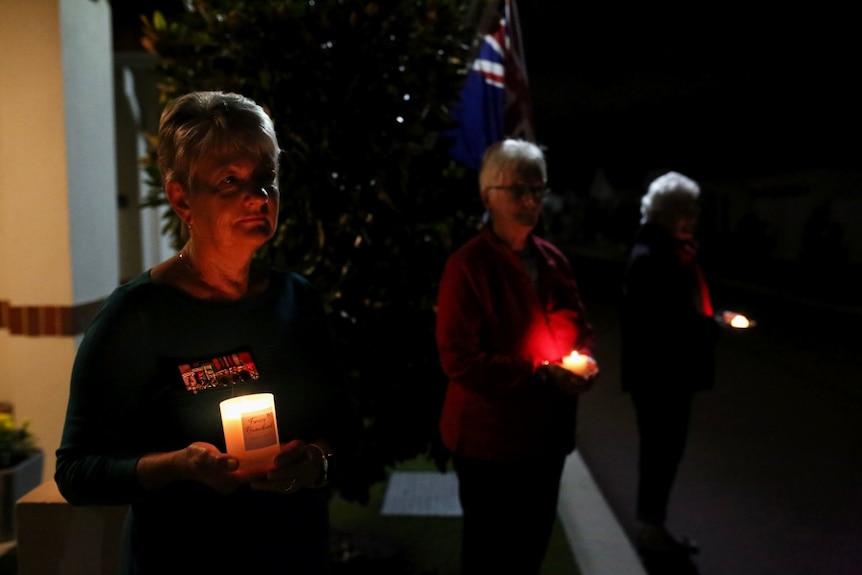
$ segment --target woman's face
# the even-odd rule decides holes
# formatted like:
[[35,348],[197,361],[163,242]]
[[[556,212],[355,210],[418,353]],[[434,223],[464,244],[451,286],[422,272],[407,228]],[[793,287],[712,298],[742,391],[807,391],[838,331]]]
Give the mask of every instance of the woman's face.
[[198,166],[192,178],[192,189],[188,196],[189,220],[192,237],[196,243],[210,243],[217,248],[227,248],[245,246],[256,248],[264,244],[275,233],[279,204],[279,193],[274,158],[249,158],[223,157],[207,161]]
[[545,185],[542,172],[538,167],[529,166],[506,171],[501,170],[493,180],[493,185],[488,186],[480,192],[485,206],[490,214],[495,226],[516,227],[530,232],[536,226],[541,215],[545,190]]
[[688,215],[690,216],[681,216],[675,220],[672,232],[676,240],[682,242],[693,241],[696,222],[696,217]]
[[658,223],[671,235],[678,241],[683,242],[693,241],[699,213],[699,208],[696,202],[691,200],[684,200],[666,206],[666,209],[658,219]]

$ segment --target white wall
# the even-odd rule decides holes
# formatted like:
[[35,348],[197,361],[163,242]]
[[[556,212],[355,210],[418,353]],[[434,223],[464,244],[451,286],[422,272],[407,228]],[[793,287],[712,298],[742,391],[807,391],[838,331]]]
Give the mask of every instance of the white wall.
[[[104,298],[117,285],[116,171],[114,153],[114,121],[110,3],[106,0],[0,0],[0,263],[0,301],[12,306],[69,307]],[[18,420],[29,419],[45,453],[45,478],[52,476],[65,413],[71,367],[79,339],[73,336],[19,335],[0,328],[0,399],[13,402]]]

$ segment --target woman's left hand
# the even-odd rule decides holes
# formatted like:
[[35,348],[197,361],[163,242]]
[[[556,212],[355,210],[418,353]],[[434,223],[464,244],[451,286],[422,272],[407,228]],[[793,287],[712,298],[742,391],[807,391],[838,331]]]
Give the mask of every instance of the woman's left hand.
[[597,367],[589,376],[581,376],[574,373],[560,364],[548,364],[547,380],[566,396],[577,396],[587,391],[593,386],[598,375],[598,371]]
[[254,481],[250,484],[253,489],[264,491],[278,492],[287,494],[294,493],[302,488],[320,486],[323,475],[323,461],[320,449],[301,440],[294,440],[281,445],[281,451],[274,459],[275,467],[268,471],[265,478]]

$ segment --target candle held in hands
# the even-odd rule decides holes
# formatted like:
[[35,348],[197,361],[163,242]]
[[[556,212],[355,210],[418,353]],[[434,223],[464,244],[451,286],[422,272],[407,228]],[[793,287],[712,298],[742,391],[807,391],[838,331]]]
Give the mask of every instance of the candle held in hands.
[[595,374],[598,368],[594,359],[587,355],[578,353],[574,349],[569,355],[563,358],[562,363],[563,367],[581,377],[589,377]]
[[239,471],[245,473],[262,472],[272,467],[274,457],[280,452],[273,393],[260,393],[236,397],[221,402],[220,407],[227,453],[236,457],[239,461]]

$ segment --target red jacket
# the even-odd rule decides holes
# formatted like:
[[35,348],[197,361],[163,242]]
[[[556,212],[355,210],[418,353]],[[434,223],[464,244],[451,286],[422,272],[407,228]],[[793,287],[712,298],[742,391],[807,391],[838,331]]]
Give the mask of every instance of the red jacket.
[[486,226],[480,233],[451,255],[445,267],[438,294],[436,336],[441,365],[449,380],[440,422],[443,444],[456,455],[484,460],[515,461],[543,455],[570,453],[575,447],[576,398],[567,397],[534,376],[535,368],[545,360],[556,362],[573,350],[592,352],[591,328],[584,318],[584,310],[570,264],[562,252],[541,237],[530,236],[538,261],[538,290],[534,289],[516,253],[504,243]]

